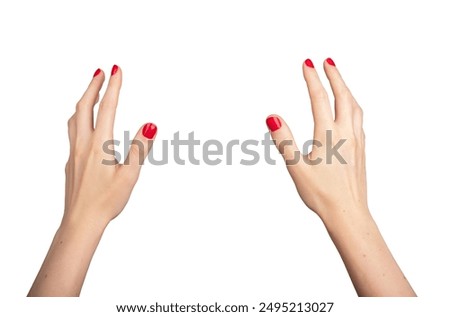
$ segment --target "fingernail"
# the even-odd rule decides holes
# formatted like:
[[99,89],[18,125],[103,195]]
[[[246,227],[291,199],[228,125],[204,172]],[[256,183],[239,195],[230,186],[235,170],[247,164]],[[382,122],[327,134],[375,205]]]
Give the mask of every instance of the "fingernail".
[[94,77],[95,77],[101,73],[101,69],[99,67],[95,72],[93,76]]
[[314,68],[314,64],[313,63],[310,59],[306,59],[305,61],[305,65],[311,68]]
[[142,133],[146,138],[151,139],[154,137],[157,131],[157,127],[155,124],[151,123],[146,123],[142,130]]
[[273,132],[279,129],[282,125],[281,120],[277,117],[271,117],[273,116],[266,118],[266,123],[271,132]]
[[119,67],[116,65],[115,64],[112,68],[111,72],[111,76],[113,76],[118,71]]
[[334,61],[330,58],[327,58],[326,61],[329,65],[334,66],[336,66]]

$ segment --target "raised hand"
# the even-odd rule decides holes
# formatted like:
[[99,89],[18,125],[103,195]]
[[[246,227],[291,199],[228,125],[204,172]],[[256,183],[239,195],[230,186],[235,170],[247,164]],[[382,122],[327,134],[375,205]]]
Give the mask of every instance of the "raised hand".
[[333,60],[329,58],[324,63],[324,69],[331,86],[335,100],[335,116],[333,117],[328,96],[319,78],[312,61],[308,59],[303,63],[303,73],[310,96],[314,121],[314,131],[313,148],[310,153],[300,153],[287,123],[279,115],[269,115],[266,122],[276,146],[284,158],[289,172],[304,203],[322,219],[345,264],[357,292],[361,296],[415,296],[414,292],[395,261],[370,214],[367,202],[367,193],[365,163],[365,138],[363,128],[363,112],[343,80]]
[[104,149],[105,142],[113,141],[113,128],[122,80],[122,70],[114,64],[106,91],[100,103],[95,128],[93,117],[93,109],[99,98],[99,92],[105,79],[105,73],[99,69],[95,73],[87,89],[77,104],[75,113],[69,120],[68,125],[70,145],[70,155],[66,167],[66,191],[64,216],[46,258],[28,295],[33,296],[79,296],[91,260],[104,230],[110,221],[120,214],[126,204],[137,181],[143,161],[150,150],[157,131],[157,126],[149,122],[139,129],[131,146],[128,157],[123,165],[117,163],[113,154],[113,143],[108,144],[108,152]]

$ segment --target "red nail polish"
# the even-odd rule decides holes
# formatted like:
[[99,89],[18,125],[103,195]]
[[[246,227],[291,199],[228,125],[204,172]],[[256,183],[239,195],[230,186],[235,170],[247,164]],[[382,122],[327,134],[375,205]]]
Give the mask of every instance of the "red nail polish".
[[314,68],[314,64],[313,63],[310,59],[306,59],[305,61],[305,65],[311,68]]
[[111,76],[113,76],[118,71],[119,67],[116,65],[115,64],[112,68],[111,72]]
[[94,77],[95,77],[101,73],[101,69],[99,67],[95,72],[93,76]]
[[279,129],[282,125],[281,120],[277,117],[271,117],[273,116],[266,118],[266,123],[271,132],[273,132]]
[[326,61],[329,65],[334,66],[336,66],[334,62],[331,58],[327,58]]
[[155,124],[151,123],[146,123],[142,130],[142,133],[146,138],[151,139],[154,137],[157,131],[157,127]]

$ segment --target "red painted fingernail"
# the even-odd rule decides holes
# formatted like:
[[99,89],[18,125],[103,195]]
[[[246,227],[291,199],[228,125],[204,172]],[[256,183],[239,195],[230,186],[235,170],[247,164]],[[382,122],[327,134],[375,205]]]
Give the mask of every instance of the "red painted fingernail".
[[154,137],[157,131],[157,127],[155,124],[151,123],[146,123],[142,130],[142,133],[146,138],[151,139]]
[[281,120],[277,117],[271,117],[273,116],[266,118],[266,123],[271,132],[273,132],[279,129],[282,125]]
[[329,65],[334,66],[336,66],[334,61],[330,58],[327,58],[326,61]]
[[94,77],[95,77],[101,73],[101,69],[99,67],[95,72],[93,76]]
[[113,76],[118,71],[119,67],[116,65],[115,64],[112,68],[111,72],[111,76]]
[[305,61],[305,65],[311,68],[314,68],[314,64],[313,63],[310,59],[306,59]]

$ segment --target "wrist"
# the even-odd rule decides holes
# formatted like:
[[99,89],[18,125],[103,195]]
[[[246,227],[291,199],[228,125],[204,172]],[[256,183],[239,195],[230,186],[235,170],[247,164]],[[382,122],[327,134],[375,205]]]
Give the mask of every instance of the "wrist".
[[79,217],[74,217],[75,213],[71,214],[67,209],[62,221],[55,235],[50,248],[39,273],[29,293],[29,296],[79,296],[88,268],[106,226],[99,222],[87,221],[87,218]]
[[63,232],[69,232],[73,233],[77,235],[85,235],[94,237],[99,235],[101,236],[106,228],[109,222],[104,219],[100,219],[93,217],[85,216],[81,213],[75,212],[75,210],[66,213],[63,218],[60,225],[58,231]]
[[339,207],[331,208],[325,213],[320,213],[319,216],[329,232],[331,233],[342,230],[347,230],[351,227],[356,228],[363,228],[370,224],[374,223],[374,221],[367,206],[350,205],[352,206]]

